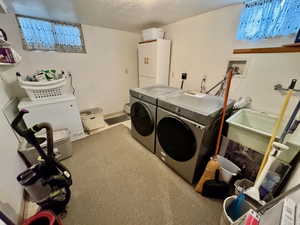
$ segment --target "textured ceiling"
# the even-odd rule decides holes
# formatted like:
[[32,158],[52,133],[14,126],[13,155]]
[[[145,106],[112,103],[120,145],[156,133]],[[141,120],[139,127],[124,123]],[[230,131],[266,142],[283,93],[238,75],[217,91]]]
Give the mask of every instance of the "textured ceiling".
[[91,25],[108,27],[123,30],[137,32],[145,28],[153,26],[159,26],[167,24],[189,17],[205,12],[233,4],[240,3],[242,0],[3,0],[6,4],[10,12],[26,15],[69,22],[77,22]]

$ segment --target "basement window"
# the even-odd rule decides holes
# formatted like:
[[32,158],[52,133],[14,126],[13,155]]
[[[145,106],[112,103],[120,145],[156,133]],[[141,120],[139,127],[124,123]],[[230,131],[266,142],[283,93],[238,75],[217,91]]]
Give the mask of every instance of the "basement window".
[[74,53],[86,53],[84,42],[82,29],[80,24],[73,24],[60,22],[41,19],[34,18],[25,16],[19,16],[18,14],[17,19],[22,36],[23,42],[23,48],[26,50],[33,50],[52,51]]
[[244,0],[244,8],[241,14],[240,20],[240,24],[238,29],[237,38],[239,40],[255,40],[272,38],[280,36],[286,36],[296,34],[300,28],[300,0]]

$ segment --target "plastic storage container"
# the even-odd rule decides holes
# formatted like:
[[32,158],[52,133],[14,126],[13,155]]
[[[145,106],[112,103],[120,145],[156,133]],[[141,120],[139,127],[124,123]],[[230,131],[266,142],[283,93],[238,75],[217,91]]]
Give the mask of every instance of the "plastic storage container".
[[142,31],[143,36],[143,40],[146,41],[159,39],[163,39],[164,37],[164,33],[163,29],[159,28],[152,28],[148,29]]
[[[61,160],[71,157],[73,153],[71,140],[70,131],[67,129],[63,129],[59,130],[55,130],[53,133],[54,145],[54,151],[56,159]],[[20,145],[19,149],[19,153],[25,158],[23,159],[27,161],[26,164],[32,165],[38,162],[39,158],[39,156],[37,152],[34,148],[33,146],[32,146],[24,140]],[[46,141],[41,144],[41,145],[43,149],[46,149]],[[38,134],[37,137],[44,137],[47,135],[43,134]]]
[[240,179],[242,180],[238,180],[234,183],[235,189],[235,194],[238,195],[246,191],[246,190],[254,185],[254,182],[251,181],[247,179]]
[[103,110],[99,108],[95,108],[91,109],[83,111],[80,113],[84,128],[87,133],[91,134],[96,132],[100,129],[105,127],[105,124],[103,114]]
[[229,183],[231,181],[232,177],[237,175],[240,171],[241,173],[241,169],[232,162],[229,160],[219,155],[218,154],[217,158],[219,162],[221,167],[220,170],[220,180],[225,181],[223,182]]

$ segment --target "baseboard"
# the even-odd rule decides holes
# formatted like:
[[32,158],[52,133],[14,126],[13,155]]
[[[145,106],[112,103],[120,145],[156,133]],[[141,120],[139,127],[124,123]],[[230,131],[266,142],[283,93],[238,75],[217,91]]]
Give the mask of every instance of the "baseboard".
[[123,111],[118,111],[120,112],[116,112],[107,114],[104,115],[104,119],[106,119],[118,116],[123,115],[126,113]]

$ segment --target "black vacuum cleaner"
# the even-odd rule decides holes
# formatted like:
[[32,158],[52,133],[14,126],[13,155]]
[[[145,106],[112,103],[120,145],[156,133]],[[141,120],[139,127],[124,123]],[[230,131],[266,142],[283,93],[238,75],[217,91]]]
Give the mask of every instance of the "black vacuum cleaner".
[[[21,110],[10,126],[20,135],[25,138],[27,142],[33,146],[41,157],[40,162],[32,166],[25,171],[18,175],[17,180],[25,189],[28,193],[31,199],[39,205],[44,210],[51,210],[58,214],[64,212],[65,208],[69,201],[71,196],[70,186],[72,185],[72,179],[70,171],[66,167],[56,160],[53,150],[53,129],[49,123],[42,123],[35,125],[31,128],[28,129],[22,117],[29,112],[26,110]],[[44,129],[46,130],[46,134],[47,147],[44,151],[40,145],[46,139],[42,138],[36,138],[35,133],[36,133]]]

